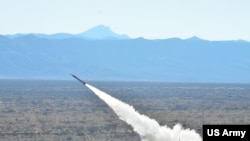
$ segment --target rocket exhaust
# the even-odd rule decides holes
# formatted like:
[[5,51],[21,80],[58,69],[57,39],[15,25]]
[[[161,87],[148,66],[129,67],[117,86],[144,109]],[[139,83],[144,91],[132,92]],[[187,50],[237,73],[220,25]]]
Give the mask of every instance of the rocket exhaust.
[[181,138],[181,141],[200,141],[202,140],[200,136],[195,130],[187,129],[183,129],[183,128],[180,124],[176,124],[173,128],[169,128],[167,125],[163,126],[160,126],[160,125],[156,120],[152,119],[145,115],[141,114],[135,110],[132,106],[119,100],[104,92],[88,84],[80,79],[74,75],[71,76],[73,77],[79,81],[87,87],[102,100],[112,109],[119,118],[119,119],[124,121],[131,126],[132,126],[133,130],[139,134],[142,140],[143,141],[179,141]]

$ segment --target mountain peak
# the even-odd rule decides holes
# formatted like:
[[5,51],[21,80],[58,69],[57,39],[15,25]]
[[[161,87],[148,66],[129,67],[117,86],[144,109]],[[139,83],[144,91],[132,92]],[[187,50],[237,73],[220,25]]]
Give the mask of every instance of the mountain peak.
[[188,40],[203,40],[197,36],[194,36],[187,39]]
[[125,35],[121,35],[117,34],[111,30],[109,26],[101,25],[97,25],[99,26],[96,26],[86,31],[79,34],[77,35],[91,39],[129,39],[129,36]]
[[194,37],[191,37],[185,40],[194,41],[208,41],[206,40],[205,40],[197,36],[192,36]]
[[103,25],[99,25],[97,26],[96,26],[88,30],[88,31],[93,30],[105,31],[112,32],[109,26]]

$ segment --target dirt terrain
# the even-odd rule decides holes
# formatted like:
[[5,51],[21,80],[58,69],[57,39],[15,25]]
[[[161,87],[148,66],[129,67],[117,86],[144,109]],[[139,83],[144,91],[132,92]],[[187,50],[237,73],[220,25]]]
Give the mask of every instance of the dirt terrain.
[[[10,140],[25,141],[53,141],[58,140],[62,141],[66,140],[83,141],[81,140],[94,141],[139,141],[140,137],[133,130],[129,125],[119,119],[107,105],[100,100],[90,91],[79,83],[74,81],[27,81],[1,80],[0,85],[0,141]],[[93,85],[121,100],[133,106],[141,113],[155,119],[162,125],[166,125],[171,127],[177,123],[181,123],[186,128],[190,128],[194,129],[201,134],[203,124],[250,124],[250,84],[192,84],[170,83],[163,83],[113,82],[92,82]]]

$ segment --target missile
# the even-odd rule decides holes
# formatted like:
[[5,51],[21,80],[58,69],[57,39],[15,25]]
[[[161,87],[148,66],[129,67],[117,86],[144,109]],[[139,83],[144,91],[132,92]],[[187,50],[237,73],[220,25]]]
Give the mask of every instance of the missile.
[[84,85],[86,85],[86,82],[80,79],[76,76],[72,74],[71,75],[71,76],[78,80],[80,82]]

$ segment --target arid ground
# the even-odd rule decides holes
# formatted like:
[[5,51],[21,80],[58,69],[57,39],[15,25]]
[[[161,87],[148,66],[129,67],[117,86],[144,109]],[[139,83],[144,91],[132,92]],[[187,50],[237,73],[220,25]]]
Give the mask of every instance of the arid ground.
[[[133,131],[131,127],[117,117],[109,107],[84,86],[75,81],[56,81],[6,80],[0,80],[0,140],[5,141],[9,140],[26,141],[63,141],[67,140],[82,141],[140,141],[139,135]],[[141,113],[155,119],[162,125],[166,125],[171,127],[177,123],[181,123],[186,128],[190,128],[194,129],[201,134],[203,124],[250,124],[250,84],[200,84],[141,82],[89,82],[93,85],[115,97],[133,106]]]

